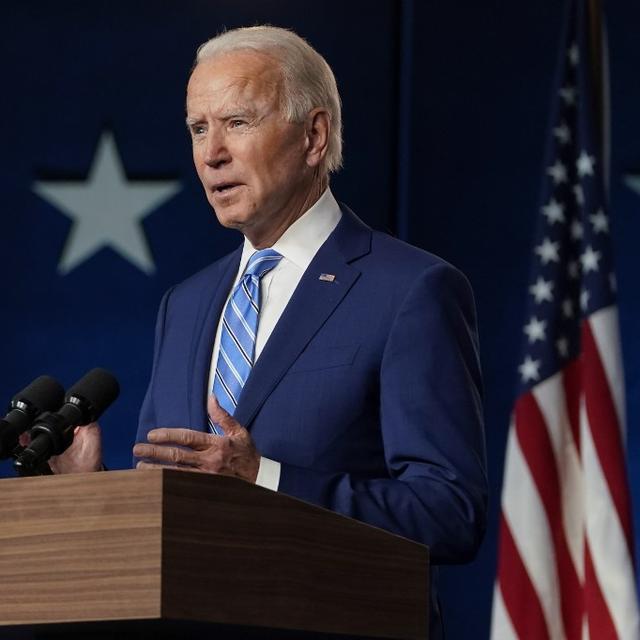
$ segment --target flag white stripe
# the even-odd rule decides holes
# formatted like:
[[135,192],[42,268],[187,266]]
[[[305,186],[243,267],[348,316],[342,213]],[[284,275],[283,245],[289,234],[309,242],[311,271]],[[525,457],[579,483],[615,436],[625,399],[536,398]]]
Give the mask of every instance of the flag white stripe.
[[501,590],[497,581],[494,590],[491,630],[491,640],[519,640],[512,623],[507,611],[501,594]]
[[633,564],[629,554],[625,535],[616,508],[612,501],[592,437],[586,410],[583,403],[580,414],[584,469],[587,537],[595,570],[599,585],[619,636],[620,640],[638,640],[640,636],[640,622],[638,618],[638,605],[636,596]]
[[553,541],[542,502],[519,444],[512,418],[508,440],[504,480],[502,508],[504,516],[512,532],[514,542],[537,595],[545,617],[551,640],[565,640],[560,604],[560,595]]
[[565,536],[574,567],[581,583],[584,579],[583,561],[584,555],[584,523],[582,470],[579,455],[570,425],[566,404],[562,374],[558,373],[535,387],[532,391],[544,418],[553,448],[560,487],[562,518]]
[[618,322],[617,306],[610,306],[593,313],[588,319],[605,373],[608,381],[608,385],[613,398],[622,435],[622,442],[626,443],[626,421],[624,395],[624,380]]

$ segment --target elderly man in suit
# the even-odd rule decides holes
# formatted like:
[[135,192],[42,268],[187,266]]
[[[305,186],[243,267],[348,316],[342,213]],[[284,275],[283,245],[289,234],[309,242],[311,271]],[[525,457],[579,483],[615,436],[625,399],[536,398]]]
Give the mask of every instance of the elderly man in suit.
[[[471,289],[463,275],[441,259],[371,229],[333,197],[328,178],[341,164],[340,100],[332,71],[324,59],[299,36],[278,27],[251,27],[226,32],[200,46],[187,89],[187,125],[192,139],[194,163],[206,195],[221,225],[239,230],[245,238],[241,247],[165,293],[159,310],[152,377],[142,409],[135,452],[138,468],[169,465],[188,470],[233,475],[322,506],[429,545],[433,564],[465,562],[474,557],[485,528],[487,487],[475,313]],[[57,465],[99,467],[99,451],[88,434]],[[441,638],[438,602],[432,589],[431,638]]]

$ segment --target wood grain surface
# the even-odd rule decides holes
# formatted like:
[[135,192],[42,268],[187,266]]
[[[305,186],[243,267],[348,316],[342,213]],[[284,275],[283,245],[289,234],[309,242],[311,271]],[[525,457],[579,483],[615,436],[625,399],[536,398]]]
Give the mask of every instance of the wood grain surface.
[[428,623],[428,551],[426,547],[278,493],[232,478],[166,470],[147,470],[0,480],[0,626],[100,621],[167,619],[261,628],[344,634],[366,637],[426,639]]
[[[428,552],[426,547],[378,529],[289,497],[227,477],[207,477],[205,483],[195,474],[170,472],[165,483],[163,570],[164,583],[162,612],[166,617],[192,619],[204,615],[208,621],[390,638],[426,638],[428,624]],[[209,606],[203,610],[203,597]]]
[[0,483],[0,625],[40,622],[123,619],[159,616],[161,581],[161,532],[162,474],[137,474],[128,471],[29,478],[3,479]]

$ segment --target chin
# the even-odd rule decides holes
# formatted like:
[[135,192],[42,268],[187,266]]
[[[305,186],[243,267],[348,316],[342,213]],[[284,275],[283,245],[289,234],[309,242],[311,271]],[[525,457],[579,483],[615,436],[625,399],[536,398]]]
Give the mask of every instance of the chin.
[[223,227],[242,231],[249,221],[246,212],[239,207],[235,206],[228,206],[212,205],[217,219],[218,221]]

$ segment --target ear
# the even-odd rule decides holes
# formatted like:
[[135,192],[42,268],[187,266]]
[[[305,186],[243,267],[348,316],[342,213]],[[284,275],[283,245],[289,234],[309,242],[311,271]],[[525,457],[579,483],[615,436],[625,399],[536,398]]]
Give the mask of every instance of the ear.
[[329,115],[326,109],[320,108],[314,108],[308,115],[305,123],[306,133],[306,162],[308,166],[314,168],[319,166],[327,153],[328,142],[331,126]]

